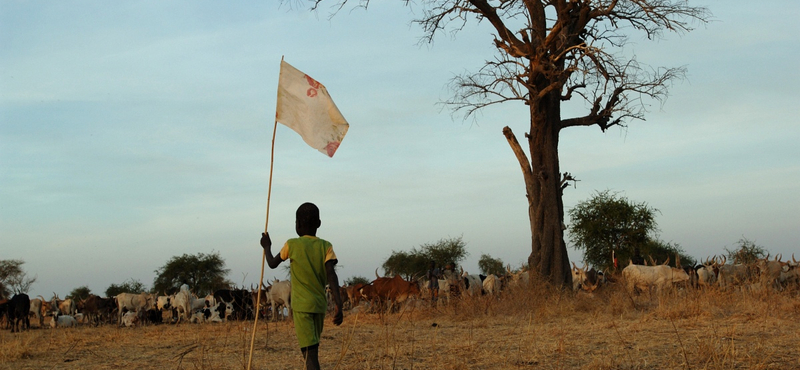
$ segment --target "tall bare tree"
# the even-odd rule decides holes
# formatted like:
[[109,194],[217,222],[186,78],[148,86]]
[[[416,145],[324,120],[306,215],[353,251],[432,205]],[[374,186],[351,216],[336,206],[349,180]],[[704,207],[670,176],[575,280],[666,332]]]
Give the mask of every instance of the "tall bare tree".
[[22,266],[25,262],[21,260],[0,260],[0,299],[5,298],[9,298],[13,295],[19,293],[27,293],[34,282],[35,284],[37,277],[35,276],[30,278],[22,268]]
[[[423,0],[417,3],[423,8],[421,17],[414,21],[424,29],[423,41],[432,41],[438,33],[460,31],[470,22],[489,22],[493,28],[497,54],[475,73],[459,75],[452,82],[456,94],[445,103],[468,116],[487,106],[510,101],[519,101],[527,105],[530,113],[530,129],[525,135],[529,156],[510,128],[505,126],[502,131],[521,167],[529,210],[532,250],[528,260],[532,275],[537,275],[557,285],[568,284],[571,278],[564,234],[562,191],[575,179],[567,172],[561,173],[558,152],[559,136],[562,129],[579,126],[598,126],[602,132],[614,126],[624,127],[630,120],[644,119],[646,99],[664,100],[671,81],[684,75],[685,68],[652,68],[621,52],[631,34],[640,32],[649,39],[659,38],[666,32],[683,33],[692,30],[692,25],[707,22],[711,15],[706,8],[690,6],[686,0]],[[586,114],[576,117],[562,117],[562,103],[573,99],[585,102]],[[335,2],[335,9],[341,9],[348,0]],[[357,5],[367,7],[370,0],[360,0]],[[324,0],[313,0],[315,8]]]

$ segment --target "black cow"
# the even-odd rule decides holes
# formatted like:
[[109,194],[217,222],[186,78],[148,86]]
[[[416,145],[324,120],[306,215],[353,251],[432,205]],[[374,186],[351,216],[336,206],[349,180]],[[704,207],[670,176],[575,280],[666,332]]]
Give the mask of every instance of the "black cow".
[[148,323],[155,324],[162,324],[163,322],[163,316],[162,311],[159,310],[154,308],[150,308],[152,309],[148,309],[145,313],[145,318]]
[[6,315],[11,325],[11,332],[20,332],[21,330],[20,325],[26,329],[30,330],[29,312],[30,314],[30,300],[28,295],[20,293],[13,296],[9,301],[5,303]]
[[221,289],[223,290],[218,290],[213,293],[214,298],[218,301],[222,301],[228,303],[232,303],[233,309],[232,318],[236,320],[243,320],[252,318],[254,305],[252,293],[250,291],[242,289],[231,290],[227,289]]

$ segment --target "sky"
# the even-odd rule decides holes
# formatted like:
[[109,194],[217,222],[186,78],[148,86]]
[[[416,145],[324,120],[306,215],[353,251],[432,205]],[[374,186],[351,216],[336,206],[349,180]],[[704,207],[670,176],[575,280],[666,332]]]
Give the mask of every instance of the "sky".
[[[277,128],[268,228],[276,246],[294,236],[294,210],[305,201],[315,202],[322,212],[319,236],[332,242],[340,262],[340,281],[356,276],[370,277],[391,253],[460,236],[469,254],[461,266],[469,273],[478,273],[477,261],[485,253],[517,269],[530,255],[530,232],[523,181],[518,163],[500,130],[507,124],[521,141],[530,121],[524,105],[513,102],[491,107],[466,120],[439,104],[453,94],[447,86],[453,76],[480,68],[494,53],[490,26],[472,21],[459,34],[442,34],[429,44],[419,42],[423,30],[410,22],[421,13],[419,7],[404,7],[400,1],[373,1],[368,10],[347,8],[331,18],[328,4],[315,14],[300,2],[128,1],[0,1],[0,259],[23,259],[25,272],[38,278],[29,295],[63,296],[81,285],[100,295],[110,286],[133,278],[151,287],[157,270],[175,255],[220,253],[233,283],[247,286],[258,281],[261,265],[260,233],[265,231],[272,134],[280,58],[324,84],[351,127],[333,159],[307,146],[297,134],[281,124]],[[564,192],[565,211],[605,189],[658,209],[659,239],[678,244],[690,255],[700,259],[732,249],[743,237],[787,259],[800,246],[800,124],[800,72],[796,66],[800,48],[800,3],[793,0],[772,0],[755,7],[743,2],[705,0],[690,4],[709,7],[713,20],[686,34],[670,34],[653,42],[634,32],[624,52],[651,66],[687,67],[687,79],[675,82],[665,104],[651,103],[645,121],[631,121],[626,129],[573,128],[561,131],[560,168],[581,180]],[[580,265],[582,256],[566,235],[570,259]],[[287,277],[285,269],[266,270],[265,280]],[[583,115],[583,110],[565,109],[564,117]]]

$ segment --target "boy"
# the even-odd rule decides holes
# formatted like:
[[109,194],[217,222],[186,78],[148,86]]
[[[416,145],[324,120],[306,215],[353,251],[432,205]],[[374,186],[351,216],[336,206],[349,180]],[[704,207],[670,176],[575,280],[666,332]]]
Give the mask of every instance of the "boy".
[[296,333],[306,365],[307,370],[319,370],[318,348],[327,306],[326,292],[325,288],[328,284],[336,305],[333,322],[337,326],[343,322],[342,303],[339,291],[338,277],[334,268],[338,261],[330,242],[316,237],[316,231],[321,225],[318,207],[312,203],[304,203],[296,210],[296,231],[299,237],[288,240],[278,254],[274,256],[271,251],[271,241],[268,233],[263,233],[260,243],[266,253],[266,261],[270,268],[275,269],[282,261],[290,260],[291,283],[291,304]]

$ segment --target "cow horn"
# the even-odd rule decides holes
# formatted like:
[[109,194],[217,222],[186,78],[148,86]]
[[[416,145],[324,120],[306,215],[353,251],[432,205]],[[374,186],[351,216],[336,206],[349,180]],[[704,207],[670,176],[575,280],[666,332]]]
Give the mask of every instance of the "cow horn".
[[796,264],[798,264],[798,261],[795,260],[794,253],[792,255],[792,261]]
[[378,269],[377,266],[375,272],[376,278],[380,278],[378,275]]
[[578,270],[578,269],[575,263],[573,262],[572,261],[573,268],[574,270]]
[[587,280],[583,283],[587,286],[588,290],[590,293],[594,291],[598,288],[599,284],[599,280],[594,283],[592,283]]
[[778,254],[777,256],[776,254],[775,261],[779,261],[782,260],[782,254]]
[[664,265],[668,265],[670,260],[670,259],[669,255],[663,264]]

